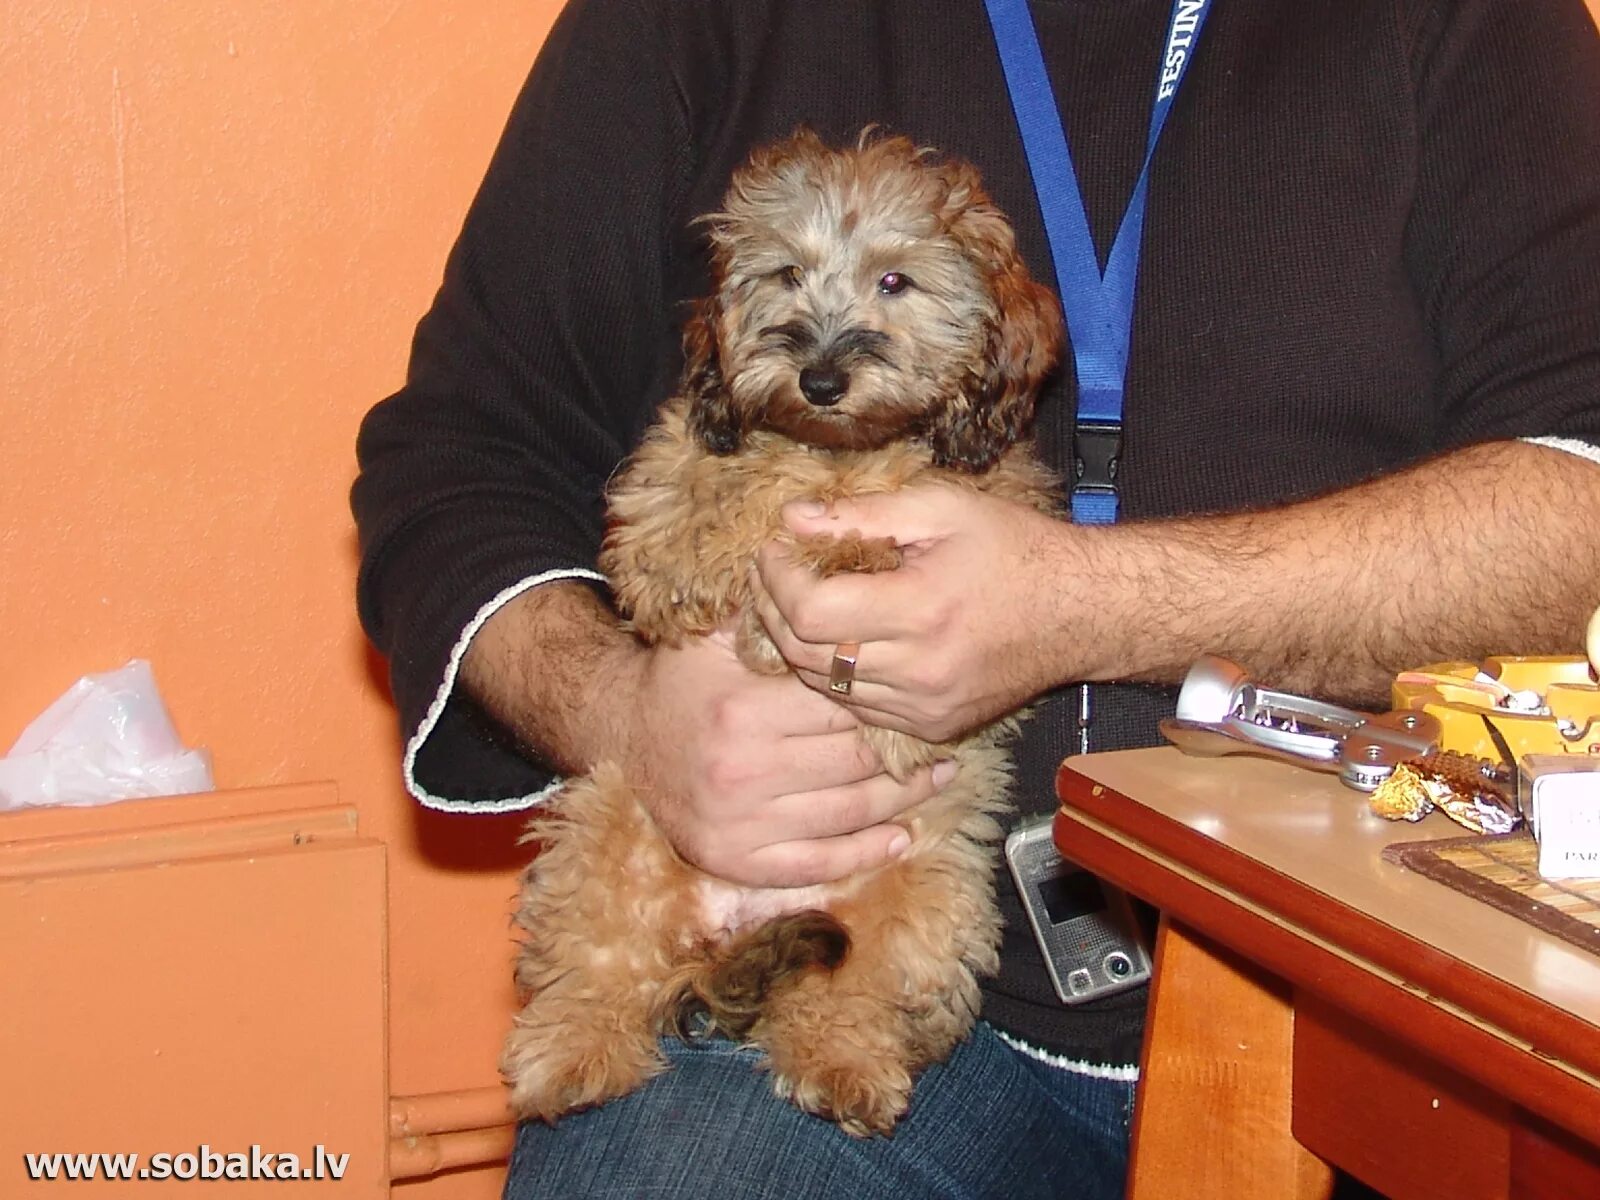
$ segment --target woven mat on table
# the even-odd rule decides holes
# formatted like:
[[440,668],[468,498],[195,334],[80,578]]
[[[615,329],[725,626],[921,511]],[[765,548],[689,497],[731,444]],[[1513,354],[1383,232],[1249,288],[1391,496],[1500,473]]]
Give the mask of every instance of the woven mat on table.
[[1600,879],[1545,880],[1537,874],[1537,844],[1525,830],[1510,834],[1460,837],[1440,841],[1395,843],[1382,850],[1383,858],[1471,896],[1595,954],[1600,954]]

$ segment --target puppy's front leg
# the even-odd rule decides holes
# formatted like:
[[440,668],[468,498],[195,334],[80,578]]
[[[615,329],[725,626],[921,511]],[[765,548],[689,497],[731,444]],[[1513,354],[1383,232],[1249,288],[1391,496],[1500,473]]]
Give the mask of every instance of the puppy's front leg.
[[794,549],[795,558],[823,577],[844,573],[874,573],[896,569],[902,564],[902,553],[891,538],[866,538],[853,534],[840,537],[820,535],[795,540]]

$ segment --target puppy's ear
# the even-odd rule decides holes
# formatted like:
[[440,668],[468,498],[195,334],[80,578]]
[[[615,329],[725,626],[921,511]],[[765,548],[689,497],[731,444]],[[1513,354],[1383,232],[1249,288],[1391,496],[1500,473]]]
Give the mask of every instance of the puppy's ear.
[[1030,429],[1038,388],[1058,360],[1064,337],[1060,305],[1052,291],[1032,279],[1018,254],[1010,226],[972,179],[955,192],[967,201],[950,226],[985,279],[994,314],[986,323],[983,358],[970,375],[962,396],[929,432],[936,464],[977,473],[988,469]]
[[687,419],[690,432],[714,455],[724,456],[736,452],[743,443],[744,426],[726,386],[718,353],[717,321],[718,309],[714,297],[698,301],[684,331],[684,367],[682,391],[689,401]]

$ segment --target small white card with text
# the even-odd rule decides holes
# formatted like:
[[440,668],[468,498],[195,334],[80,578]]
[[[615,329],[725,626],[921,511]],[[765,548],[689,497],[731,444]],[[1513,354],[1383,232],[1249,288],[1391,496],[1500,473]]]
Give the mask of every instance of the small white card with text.
[[1600,759],[1586,756],[1552,755],[1527,755],[1522,762],[1522,796],[1528,822],[1539,844],[1538,871],[1542,877],[1551,879],[1600,878]]

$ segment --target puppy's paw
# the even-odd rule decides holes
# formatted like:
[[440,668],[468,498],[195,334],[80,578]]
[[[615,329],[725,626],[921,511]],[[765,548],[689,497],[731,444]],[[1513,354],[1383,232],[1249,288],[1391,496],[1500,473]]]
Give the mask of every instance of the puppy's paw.
[[891,538],[864,538],[852,535],[837,538],[830,535],[819,535],[797,541],[795,553],[797,560],[809,566],[819,575],[824,577],[848,572],[875,573],[897,569],[902,564],[902,554]]
[[526,1011],[507,1039],[501,1058],[501,1071],[511,1087],[510,1106],[520,1119],[537,1118],[551,1123],[569,1112],[594,1106],[629,1093],[666,1067],[653,1037],[644,1032],[619,1032],[614,1025],[606,1028],[579,1020],[560,1021],[530,1020]]
[[836,1060],[824,1053],[799,1057],[786,1069],[774,1072],[774,1091],[805,1111],[835,1121],[843,1131],[855,1137],[888,1136],[908,1108],[913,1083],[911,1073],[901,1064],[891,1060]]

